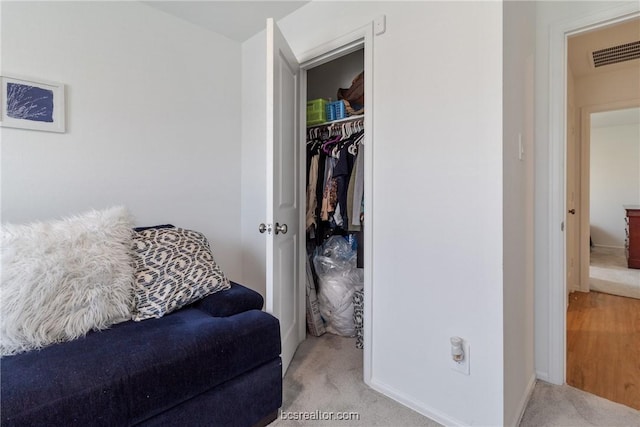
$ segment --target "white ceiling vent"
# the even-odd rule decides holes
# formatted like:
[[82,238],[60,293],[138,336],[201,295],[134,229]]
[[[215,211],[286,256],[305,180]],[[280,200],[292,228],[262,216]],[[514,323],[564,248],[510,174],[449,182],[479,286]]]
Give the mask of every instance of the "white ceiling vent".
[[640,40],[599,50],[592,52],[593,65],[597,68],[603,66],[636,59],[640,58]]

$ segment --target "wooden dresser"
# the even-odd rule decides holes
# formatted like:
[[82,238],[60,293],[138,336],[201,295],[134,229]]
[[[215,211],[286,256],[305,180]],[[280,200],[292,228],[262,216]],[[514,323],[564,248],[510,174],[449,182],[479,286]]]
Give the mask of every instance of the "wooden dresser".
[[628,268],[640,269],[640,205],[625,205],[623,206],[626,211],[626,236],[625,247],[627,258]]

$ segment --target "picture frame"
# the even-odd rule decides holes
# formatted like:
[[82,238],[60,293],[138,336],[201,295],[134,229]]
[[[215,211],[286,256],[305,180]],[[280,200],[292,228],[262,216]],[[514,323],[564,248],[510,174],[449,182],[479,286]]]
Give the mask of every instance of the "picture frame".
[[3,75],[0,79],[1,86],[0,95],[0,126],[5,127],[54,132],[64,133],[66,129],[65,122],[65,85],[61,83],[23,77]]

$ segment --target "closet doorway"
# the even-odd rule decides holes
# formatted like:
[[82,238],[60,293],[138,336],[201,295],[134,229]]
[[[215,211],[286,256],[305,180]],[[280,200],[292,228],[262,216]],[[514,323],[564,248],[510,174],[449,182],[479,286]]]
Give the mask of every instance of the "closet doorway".
[[[372,57],[371,53],[373,32],[369,25],[350,34],[325,44],[305,54],[301,60],[301,104],[300,142],[305,145],[300,158],[300,200],[304,201],[300,209],[301,236],[306,236],[305,242],[301,246],[299,267],[301,284],[313,287],[316,293],[317,302],[309,307],[307,337],[315,335],[312,317],[314,310],[320,312],[320,301],[332,308],[337,302],[335,294],[328,299],[320,289],[323,281],[314,265],[314,255],[322,255],[323,243],[331,244],[331,236],[344,236],[342,240],[349,243],[355,257],[356,270],[350,270],[351,277],[360,277],[361,284],[355,307],[351,305],[342,315],[323,323],[328,338],[343,335],[361,335],[343,339],[346,345],[355,347],[361,342],[363,370],[359,377],[368,385],[371,377],[371,321],[370,300],[372,283],[371,276],[371,250],[373,239],[371,230],[372,180],[371,168],[373,151],[372,142]],[[330,216],[323,214],[322,205],[327,174],[337,163],[336,154],[349,157],[347,174],[341,178],[340,186],[342,203],[329,207]],[[363,84],[364,103],[353,102],[338,106],[338,89],[345,89],[341,94],[345,96],[362,72],[365,76]],[[349,187],[351,173],[355,171],[356,161],[359,155],[360,178],[365,187],[361,191],[363,202],[354,208],[354,195],[349,191],[350,202],[346,203],[345,196]],[[307,123],[307,101],[312,101],[315,108],[335,108],[327,112],[326,123],[320,123],[324,118],[311,117]],[[340,322],[353,313],[354,307],[362,321],[353,323],[353,334]],[[343,289],[338,292],[345,299],[342,303],[353,304],[353,294],[358,289],[349,289],[346,293]],[[307,194],[310,182],[310,167],[313,162],[315,173],[315,184],[311,190],[315,196]],[[356,219],[353,212],[357,209],[358,214]],[[358,221],[358,227],[350,224]]]

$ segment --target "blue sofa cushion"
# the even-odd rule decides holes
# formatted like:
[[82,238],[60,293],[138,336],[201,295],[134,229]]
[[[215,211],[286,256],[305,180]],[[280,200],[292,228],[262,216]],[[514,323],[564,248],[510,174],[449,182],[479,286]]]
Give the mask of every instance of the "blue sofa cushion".
[[[278,358],[280,353],[279,325],[276,318],[257,309],[243,311],[228,317],[215,317],[193,305],[160,318],[139,322],[130,321],[116,325],[108,330],[90,333],[86,337],[70,342],[53,345],[44,349],[3,358],[1,363],[2,425],[128,425],[146,420],[259,366]],[[258,304],[252,292],[236,285],[230,290],[245,295],[245,300],[252,300],[251,306]],[[213,301],[208,301],[204,306],[214,306]]]
[[279,357],[254,369],[190,400],[141,423],[135,427],[190,427],[261,426],[268,425],[270,415],[276,417],[277,411],[282,405],[282,364]]
[[232,288],[212,294],[194,303],[193,306],[208,313],[212,316],[217,317],[223,317],[230,316],[245,311],[254,309],[258,310],[262,309],[264,301],[262,296],[258,293],[234,282],[230,282]]

